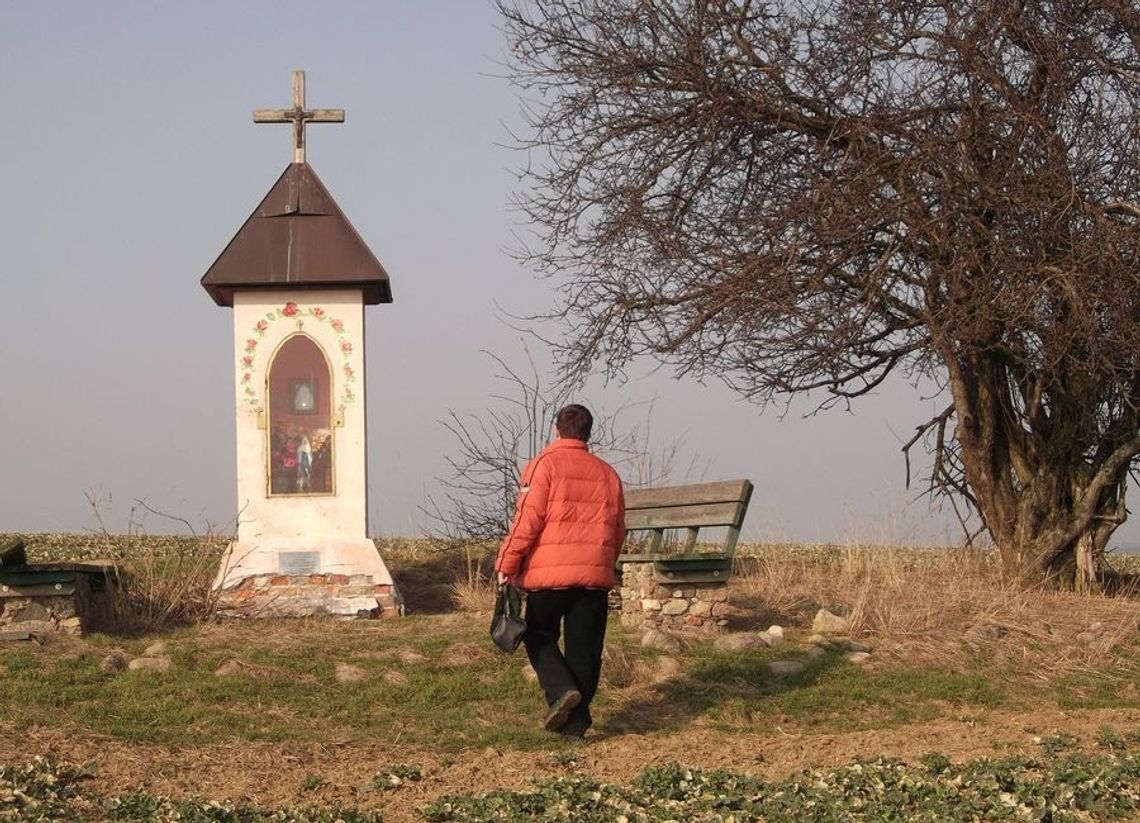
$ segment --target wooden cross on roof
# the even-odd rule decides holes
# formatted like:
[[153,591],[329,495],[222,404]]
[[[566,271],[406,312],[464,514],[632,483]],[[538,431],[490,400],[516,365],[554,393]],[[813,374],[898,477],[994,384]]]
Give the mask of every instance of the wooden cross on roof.
[[280,110],[272,109],[258,109],[253,112],[254,123],[292,123],[294,139],[294,163],[305,163],[305,123],[310,122],[318,123],[331,122],[340,123],[345,121],[344,109],[305,109],[305,76],[303,71],[298,70],[293,72],[293,108]]

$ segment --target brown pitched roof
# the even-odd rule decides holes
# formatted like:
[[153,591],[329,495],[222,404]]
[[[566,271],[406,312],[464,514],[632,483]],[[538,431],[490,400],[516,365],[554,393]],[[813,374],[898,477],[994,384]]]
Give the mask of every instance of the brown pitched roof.
[[200,282],[219,306],[232,306],[234,290],[303,287],[339,287],[362,288],[365,304],[392,303],[389,279],[383,267],[354,229],[308,163],[292,163],[286,170],[202,278]]

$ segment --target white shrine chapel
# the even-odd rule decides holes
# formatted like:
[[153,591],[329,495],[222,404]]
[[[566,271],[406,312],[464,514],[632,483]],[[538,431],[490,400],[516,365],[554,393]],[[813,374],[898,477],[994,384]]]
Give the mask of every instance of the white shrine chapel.
[[228,548],[215,582],[222,612],[250,616],[301,616],[325,614],[353,617],[386,617],[402,613],[402,604],[391,577],[368,532],[365,390],[365,306],[392,302],[388,274],[348,220],[305,159],[305,123],[344,121],[344,110],[305,110],[304,73],[294,72],[292,109],[254,111],[254,121],[293,124],[293,160],[200,281],[215,303],[233,310],[236,419],[238,522],[236,539]]

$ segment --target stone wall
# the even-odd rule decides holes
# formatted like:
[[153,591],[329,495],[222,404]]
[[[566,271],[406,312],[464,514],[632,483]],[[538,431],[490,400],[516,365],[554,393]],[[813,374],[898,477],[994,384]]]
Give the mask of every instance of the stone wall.
[[99,574],[78,574],[73,582],[22,586],[15,584],[0,585],[0,634],[43,636],[58,633],[78,636],[90,631],[108,628],[113,619],[112,589],[109,578]]
[[711,634],[721,631],[726,627],[729,606],[726,582],[704,583],[680,583],[664,582],[654,579],[652,562],[623,564],[619,586],[620,596],[621,623],[628,628],[656,627],[674,631],[694,632]]
[[391,583],[375,583],[370,575],[315,574],[307,575],[266,575],[247,576],[239,585],[220,592],[218,596],[218,611],[224,617],[277,617],[333,616],[370,619],[393,617],[403,613],[403,605],[395,588]]

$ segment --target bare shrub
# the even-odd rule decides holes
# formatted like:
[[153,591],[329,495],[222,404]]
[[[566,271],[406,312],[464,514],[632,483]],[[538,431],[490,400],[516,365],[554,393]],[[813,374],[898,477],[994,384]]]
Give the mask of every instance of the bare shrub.
[[494,558],[492,544],[486,541],[455,541],[452,546],[453,550],[462,549],[464,565],[449,586],[452,604],[461,612],[482,613],[489,613],[493,608],[496,591],[493,566]]
[[[230,539],[216,536],[210,526],[203,535],[197,535],[188,521],[156,511],[140,500],[130,509],[126,534],[112,534],[106,527],[101,513],[102,501],[87,492],[86,497],[95,515],[105,558],[115,564],[120,579],[114,589],[112,622],[118,631],[147,632],[173,626],[207,621],[214,616],[216,600],[213,583],[223,551]],[[150,535],[142,530],[142,517],[145,512],[180,522],[192,533],[188,536]]]

